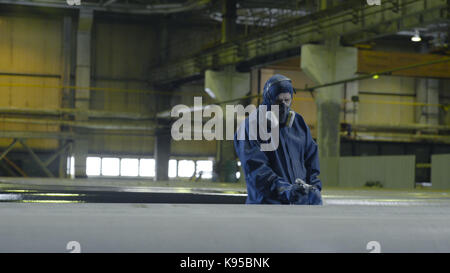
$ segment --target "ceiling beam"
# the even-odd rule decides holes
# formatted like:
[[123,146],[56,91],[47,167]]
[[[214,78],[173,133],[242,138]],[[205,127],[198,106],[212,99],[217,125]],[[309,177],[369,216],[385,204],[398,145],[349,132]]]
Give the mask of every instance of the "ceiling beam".
[[81,5],[68,5],[66,1],[50,0],[33,1],[27,0],[2,0],[0,4],[6,4],[27,6],[56,8],[67,9],[88,9],[98,11],[132,14],[166,14],[183,12],[203,8],[210,4],[211,0],[195,0],[184,2],[170,4],[150,5],[124,4],[119,3],[115,0],[110,0],[103,5],[101,3],[81,2]]
[[101,5],[105,7],[110,5],[118,1],[116,0],[109,0],[107,1]]
[[202,51],[195,55],[170,63],[163,67],[156,67],[149,72],[149,80],[155,84],[162,85],[180,81],[195,76],[201,76],[206,69],[216,69],[230,65],[238,65],[244,63],[254,63],[253,60],[263,60],[265,56],[269,56],[298,48],[304,44],[321,42],[335,36],[339,36],[344,44],[354,44],[397,33],[398,31],[410,29],[429,24],[448,20],[448,9],[447,0],[412,0],[385,2],[380,6],[368,6],[365,1],[356,1],[350,0],[344,5],[328,10],[323,10],[270,29],[268,31],[222,44],[207,50]]

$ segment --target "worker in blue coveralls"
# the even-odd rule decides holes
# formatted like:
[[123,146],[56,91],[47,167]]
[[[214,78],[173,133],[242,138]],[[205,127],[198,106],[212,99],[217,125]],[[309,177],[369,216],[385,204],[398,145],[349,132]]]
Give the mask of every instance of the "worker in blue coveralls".
[[278,105],[279,113],[277,118],[279,133],[279,143],[277,148],[270,151],[264,151],[260,148],[263,142],[258,138],[253,140],[249,135],[249,116],[242,123],[239,130],[245,130],[245,139],[238,138],[238,131],[233,138],[236,152],[240,160],[245,175],[248,196],[246,202],[248,204],[287,204],[310,205],[322,205],[321,190],[323,185],[318,177],[320,171],[318,153],[318,147],[311,135],[310,130],[301,115],[290,110],[294,90],[290,79],[278,74],[271,77],[265,84],[263,94],[263,100],[259,108],[253,112],[260,111],[261,105],[265,105],[267,109],[276,108],[271,106]]

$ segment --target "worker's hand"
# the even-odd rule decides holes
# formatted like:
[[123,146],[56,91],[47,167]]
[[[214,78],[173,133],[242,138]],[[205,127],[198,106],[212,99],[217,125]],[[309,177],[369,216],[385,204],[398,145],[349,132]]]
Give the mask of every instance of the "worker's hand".
[[302,186],[298,184],[292,184],[288,192],[288,198],[289,202],[293,203],[298,201],[301,197],[301,196],[305,195],[305,192]]
[[304,194],[308,196],[308,204],[311,205],[322,205],[322,199],[321,194],[319,189],[312,185],[306,183],[301,179],[296,179],[295,184],[301,185],[302,190],[304,193]]
[[300,190],[301,194],[307,194],[311,191],[315,189],[315,187],[311,185],[308,184],[301,179],[299,178],[297,178],[294,185],[298,185]]
[[295,184],[284,183],[287,185],[285,186],[279,187],[277,190],[280,195],[284,195],[288,202],[293,203],[297,202],[302,195],[304,195],[302,187],[300,185],[293,183]]
[[323,204],[321,194],[319,190],[315,188],[314,189],[314,190],[310,192],[309,196],[308,194],[309,204],[312,205],[321,205]]
[[291,184],[287,183],[284,183],[288,186],[279,187],[278,190],[279,194],[284,195],[287,200],[291,203],[295,203],[299,201],[302,197],[306,197],[310,195],[310,193],[312,193],[318,191],[317,188],[304,182],[302,179],[296,179],[295,183]]

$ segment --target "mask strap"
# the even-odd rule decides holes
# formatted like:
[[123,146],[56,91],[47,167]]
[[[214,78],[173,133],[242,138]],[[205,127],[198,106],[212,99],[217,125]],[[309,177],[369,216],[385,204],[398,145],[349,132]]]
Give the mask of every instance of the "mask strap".
[[288,78],[284,78],[286,79],[281,79],[274,82],[268,83],[270,84],[266,87],[266,91],[270,89],[270,87],[271,87],[276,84],[283,81],[288,81],[292,83],[292,81]]
[[289,114],[288,118],[286,122],[286,126],[290,128],[290,126],[291,128],[295,119],[295,113],[294,111],[290,111]]

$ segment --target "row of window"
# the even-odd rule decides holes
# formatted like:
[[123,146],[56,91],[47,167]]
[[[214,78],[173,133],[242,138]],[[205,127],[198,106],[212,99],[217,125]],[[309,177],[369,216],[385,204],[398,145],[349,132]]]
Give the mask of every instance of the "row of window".
[[[155,177],[155,160],[148,158],[127,158],[105,157],[87,157],[86,162],[86,176],[113,176],[136,177]],[[200,176],[204,179],[211,179],[213,170],[213,160],[178,160],[172,159],[169,160],[168,173],[169,178],[184,177],[191,177],[195,174],[196,178]],[[68,174],[74,176],[74,157],[70,157],[68,160]]]

